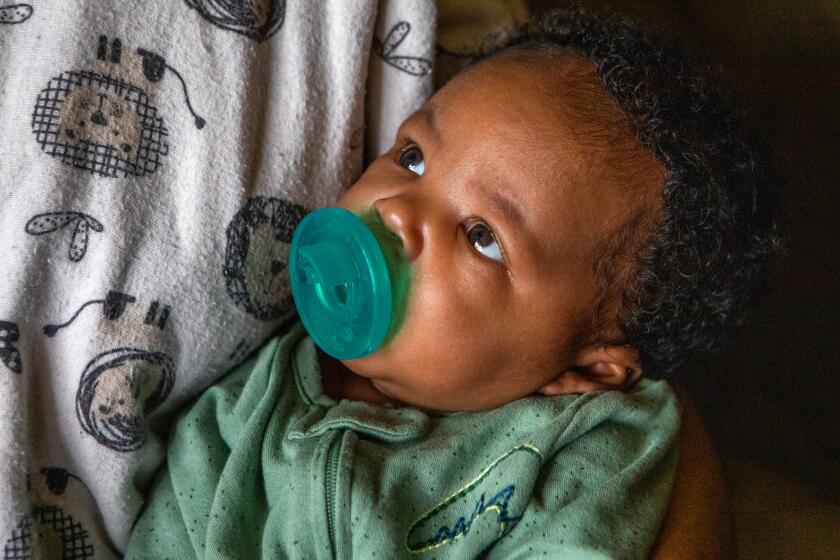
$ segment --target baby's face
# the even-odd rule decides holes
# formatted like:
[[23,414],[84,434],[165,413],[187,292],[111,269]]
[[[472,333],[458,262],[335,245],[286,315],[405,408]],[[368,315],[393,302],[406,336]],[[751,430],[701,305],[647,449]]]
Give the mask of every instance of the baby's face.
[[576,87],[574,81],[547,80],[545,71],[503,57],[486,61],[451,81],[400,127],[394,148],[376,160],[339,201],[340,206],[358,213],[377,212],[386,226],[401,239],[411,276],[405,317],[396,333],[379,351],[343,364],[368,380],[385,395],[408,404],[436,410],[472,410],[492,408],[544,389],[562,374],[592,358],[591,348],[581,346],[580,338],[591,326],[596,295],[593,271],[599,243],[622,228],[634,204],[619,196],[595,165],[594,149],[578,141],[581,128],[564,106],[564,88]]

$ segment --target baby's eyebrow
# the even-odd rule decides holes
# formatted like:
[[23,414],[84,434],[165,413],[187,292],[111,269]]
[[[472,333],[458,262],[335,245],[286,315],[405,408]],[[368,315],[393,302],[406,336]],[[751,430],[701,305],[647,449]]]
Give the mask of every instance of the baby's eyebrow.
[[436,125],[436,114],[434,105],[431,103],[427,103],[415,113],[415,116],[419,118],[423,126],[428,130],[435,141],[440,143],[441,139],[439,131]]
[[496,214],[502,216],[507,224],[511,229],[510,237],[518,244],[523,244],[524,248],[533,256],[536,256],[539,246],[533,233],[520,207],[508,197],[501,192],[491,189],[481,188],[478,193],[486,205],[493,208]]
[[521,229],[525,229],[525,222],[524,217],[518,206],[514,202],[504,195],[499,192],[492,190],[488,190],[482,189],[481,193],[487,204],[493,206],[495,210],[503,215],[507,221]]

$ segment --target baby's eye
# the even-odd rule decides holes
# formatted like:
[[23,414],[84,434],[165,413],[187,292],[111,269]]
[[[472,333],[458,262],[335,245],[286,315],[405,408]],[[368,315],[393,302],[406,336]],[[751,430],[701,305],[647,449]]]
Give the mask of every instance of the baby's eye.
[[479,222],[467,227],[466,231],[468,239],[475,249],[484,256],[498,262],[504,262],[500,246],[495,237],[491,229],[483,223]]
[[425,166],[422,152],[416,144],[409,144],[401,150],[399,157],[399,164],[405,168],[419,176],[423,175]]

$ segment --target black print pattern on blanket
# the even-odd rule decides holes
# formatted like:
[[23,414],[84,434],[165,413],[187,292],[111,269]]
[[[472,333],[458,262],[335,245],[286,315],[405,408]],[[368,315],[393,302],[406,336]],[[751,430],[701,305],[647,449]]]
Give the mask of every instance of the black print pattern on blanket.
[[156,326],[161,330],[165,329],[171,310],[171,306],[167,304],[162,304],[157,300],[153,300],[150,305],[144,320],[144,324]]
[[19,374],[23,371],[21,358],[18,349],[13,345],[19,338],[19,332],[18,325],[13,322],[0,320],[0,361],[10,370],[15,373]]
[[240,339],[236,346],[233,350],[228,356],[228,361],[233,361],[234,363],[238,363],[242,361],[245,356],[251,351],[251,347],[247,340],[243,338],[244,339]]
[[16,4],[0,6],[0,24],[16,24],[21,23],[29,19],[33,12],[33,7],[28,4],[23,3],[19,4]]
[[398,55],[394,52],[411,31],[411,24],[405,20],[394,25],[382,42],[374,35],[373,42],[373,50],[379,56],[388,64],[402,71],[415,76],[423,76],[429,73],[432,68],[432,61],[421,57]]
[[[76,521],[60,507],[48,505],[34,505],[31,510],[16,527],[4,545],[4,560],[19,560],[35,558],[60,558],[66,560],[83,560],[94,558],[94,546],[90,544],[88,531],[82,524]],[[35,556],[36,552],[44,555]]]
[[[49,467],[41,469],[47,493],[36,492],[40,487],[40,477],[37,477],[34,504],[28,515],[24,516],[4,544],[4,560],[17,560],[37,558],[84,560],[95,556],[94,546],[90,544],[88,532],[81,523],[77,522],[58,505],[45,503],[51,500],[45,496],[58,496],[64,493],[71,479],[75,479],[87,489],[87,485],[77,477],[61,467]],[[27,488],[32,491],[31,477],[27,474]]]
[[146,436],[146,417],[167,398],[174,384],[175,372],[173,361],[165,354],[160,352],[149,352],[142,349],[123,347],[101,353],[88,363],[81,377],[76,398],[76,415],[83,429],[100,443],[116,451],[125,452],[137,450],[144,444]]
[[78,481],[88,492],[92,496],[88,487],[80,478],[72,474],[66,469],[59,467],[43,467],[40,472],[44,475],[46,486],[50,493],[56,495],[60,495],[64,493],[71,479]]
[[[122,41],[115,38],[110,45],[110,57],[107,37],[101,35],[98,40],[96,70],[69,70],[51,79],[38,96],[32,115],[32,129],[43,151],[69,165],[107,177],[144,176],[156,172],[169,150],[167,128],[147,93],[126,76],[131,74],[131,70],[124,67]],[[204,120],[196,115],[191,106],[183,78],[169,66],[160,55],[138,48],[136,63],[138,67],[142,66],[142,76],[151,83],[160,81],[166,68],[172,70],[180,80],[186,97],[187,106],[194,117],[197,129],[204,127]]]
[[137,52],[142,58],[143,75],[151,82],[158,82],[163,78],[166,68],[170,70],[180,82],[185,96],[185,101],[188,109],[193,116],[196,128],[202,129],[206,123],[206,120],[196,114],[190,100],[186,83],[181,74],[172,67],[168,65],[163,57],[153,52],[138,47]]
[[256,196],[248,200],[246,204],[233,218],[228,226],[225,264],[223,270],[228,293],[236,304],[243,306],[248,313],[261,320],[267,321],[279,318],[292,308],[287,265],[289,246],[294,230],[308,211],[303,207],[278,198]]
[[284,23],[286,0],[185,0],[188,6],[198,11],[204,19],[221,28],[235,32],[260,42],[267,40],[281,28]]
[[71,262],[78,262],[85,256],[88,245],[89,231],[102,232],[104,228],[102,224],[90,215],[74,211],[59,211],[39,214],[32,217],[25,226],[26,233],[33,235],[41,235],[50,233],[70,225],[73,232],[70,241],[68,255]]
[[104,299],[96,299],[85,302],[77,309],[70,319],[60,324],[48,324],[43,327],[43,331],[46,336],[50,338],[55,336],[59,330],[69,326],[87,306],[94,304],[103,304],[102,312],[104,317],[109,320],[116,320],[120,318],[124,312],[127,304],[136,302],[135,296],[114,290],[109,290]]
[[350,138],[349,145],[349,149],[352,151],[358,149],[363,146],[364,136],[365,127],[358,127],[352,134]]

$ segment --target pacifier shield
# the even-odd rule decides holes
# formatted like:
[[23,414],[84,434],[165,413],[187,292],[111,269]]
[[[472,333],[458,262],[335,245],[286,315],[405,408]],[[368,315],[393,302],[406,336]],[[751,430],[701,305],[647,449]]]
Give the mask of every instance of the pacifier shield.
[[388,331],[392,313],[392,298],[391,281],[385,257],[374,235],[361,219],[351,212],[340,208],[323,208],[310,213],[301,220],[293,236],[289,254],[291,290],[301,321],[313,340],[324,352],[338,359],[353,359],[371,353],[381,345]]

